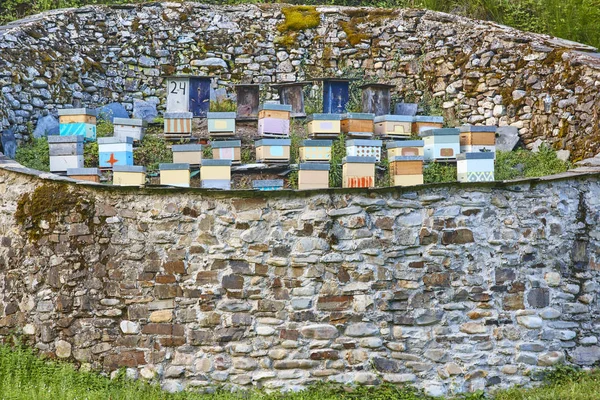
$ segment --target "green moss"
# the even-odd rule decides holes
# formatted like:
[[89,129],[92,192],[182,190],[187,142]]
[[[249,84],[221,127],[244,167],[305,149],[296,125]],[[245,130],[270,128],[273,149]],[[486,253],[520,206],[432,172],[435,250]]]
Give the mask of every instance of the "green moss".
[[295,31],[297,32],[306,29],[313,29],[319,26],[321,18],[320,14],[314,6],[294,6],[288,7],[281,8],[285,18],[283,22],[279,24],[277,28],[279,32],[284,33],[284,32]]
[[140,26],[140,22],[139,18],[136,17],[132,22],[132,24],[131,28],[132,32],[137,32],[139,30]]
[[345,21],[340,22],[340,26],[347,36],[347,41],[353,46],[357,45],[363,40],[368,40],[371,36],[361,31],[357,26],[357,23],[353,20],[347,22]]
[[275,37],[274,42],[275,44],[279,44],[286,47],[286,48],[290,48],[294,46],[298,35],[297,32],[295,32],[289,31],[291,32],[286,32],[283,36],[279,36]]
[[554,64],[558,62],[562,62],[562,55],[567,51],[564,49],[555,49],[548,53],[548,54],[546,58],[540,63],[545,66],[549,66]]

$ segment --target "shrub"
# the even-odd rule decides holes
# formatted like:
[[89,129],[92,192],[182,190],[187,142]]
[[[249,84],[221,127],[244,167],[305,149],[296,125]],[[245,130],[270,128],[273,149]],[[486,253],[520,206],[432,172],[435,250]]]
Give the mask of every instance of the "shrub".
[[160,163],[172,163],[172,153],[165,140],[154,135],[146,135],[139,145],[141,146],[134,151],[134,164],[146,166],[148,172],[153,172],[158,171]]
[[15,159],[17,162],[27,167],[41,171],[49,171],[49,148],[47,138],[43,137],[41,138],[33,139],[29,144],[18,147],[16,152]]
[[555,151],[543,144],[541,145],[538,152],[532,152],[522,149],[511,152],[504,152],[500,151],[496,153],[495,176],[495,180],[509,180],[526,177],[527,178],[551,175],[561,173],[567,171],[570,167],[570,163],[558,159]]
[[456,165],[433,162],[424,166],[423,177],[424,175],[424,183],[434,183],[453,182],[457,182],[457,170]]

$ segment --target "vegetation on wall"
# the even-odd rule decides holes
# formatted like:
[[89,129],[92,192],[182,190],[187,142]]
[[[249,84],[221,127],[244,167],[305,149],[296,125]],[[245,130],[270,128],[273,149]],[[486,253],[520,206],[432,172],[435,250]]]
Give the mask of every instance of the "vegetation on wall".
[[556,152],[546,145],[541,145],[538,152],[532,152],[522,149],[510,152],[504,152],[500,151],[496,153],[495,174],[496,181],[537,177],[551,175],[561,173],[567,171],[571,166],[569,162],[565,162],[557,158]]
[[28,145],[23,145],[18,147],[16,152],[15,159],[17,162],[29,168],[41,171],[49,172],[49,148],[47,138],[43,137],[42,138],[32,139]]
[[146,135],[141,142],[139,147],[134,152],[134,165],[140,165],[145,166],[148,172],[155,172],[159,170],[159,163],[172,163],[173,161],[172,152],[165,140],[155,135]]

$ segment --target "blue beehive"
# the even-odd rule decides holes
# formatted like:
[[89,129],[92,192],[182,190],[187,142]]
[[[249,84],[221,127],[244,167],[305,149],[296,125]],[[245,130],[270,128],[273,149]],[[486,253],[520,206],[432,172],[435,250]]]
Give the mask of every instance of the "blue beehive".
[[231,136],[235,135],[235,124],[236,112],[207,112],[208,124],[208,131],[211,136],[223,135],[224,136]]
[[99,166],[101,168],[112,168],[115,166],[129,166],[133,165],[133,138],[129,137],[120,138],[114,137],[110,137],[106,138],[98,138]]
[[323,78],[323,113],[341,114],[346,113],[346,106],[349,100],[349,79],[333,78]]
[[200,118],[206,117],[209,109],[210,99],[210,88],[211,78],[197,76],[184,75],[180,76],[173,76],[167,77],[167,99],[166,112],[191,112],[193,117]]

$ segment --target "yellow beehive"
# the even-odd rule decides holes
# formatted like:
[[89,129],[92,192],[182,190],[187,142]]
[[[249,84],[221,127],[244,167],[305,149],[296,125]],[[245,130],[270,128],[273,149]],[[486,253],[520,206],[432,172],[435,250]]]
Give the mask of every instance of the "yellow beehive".
[[367,188],[375,186],[375,169],[376,157],[368,157],[348,156],[343,159],[343,188]]
[[302,190],[315,189],[322,189],[329,188],[329,176],[330,164],[322,163],[302,163],[299,165],[298,178],[298,189]]
[[160,175],[160,184],[165,185],[183,187],[190,187],[190,165],[187,163],[163,163],[159,165]]
[[116,164],[113,168],[113,184],[120,186],[141,186],[145,185],[146,175],[146,168],[142,166],[116,166]]

